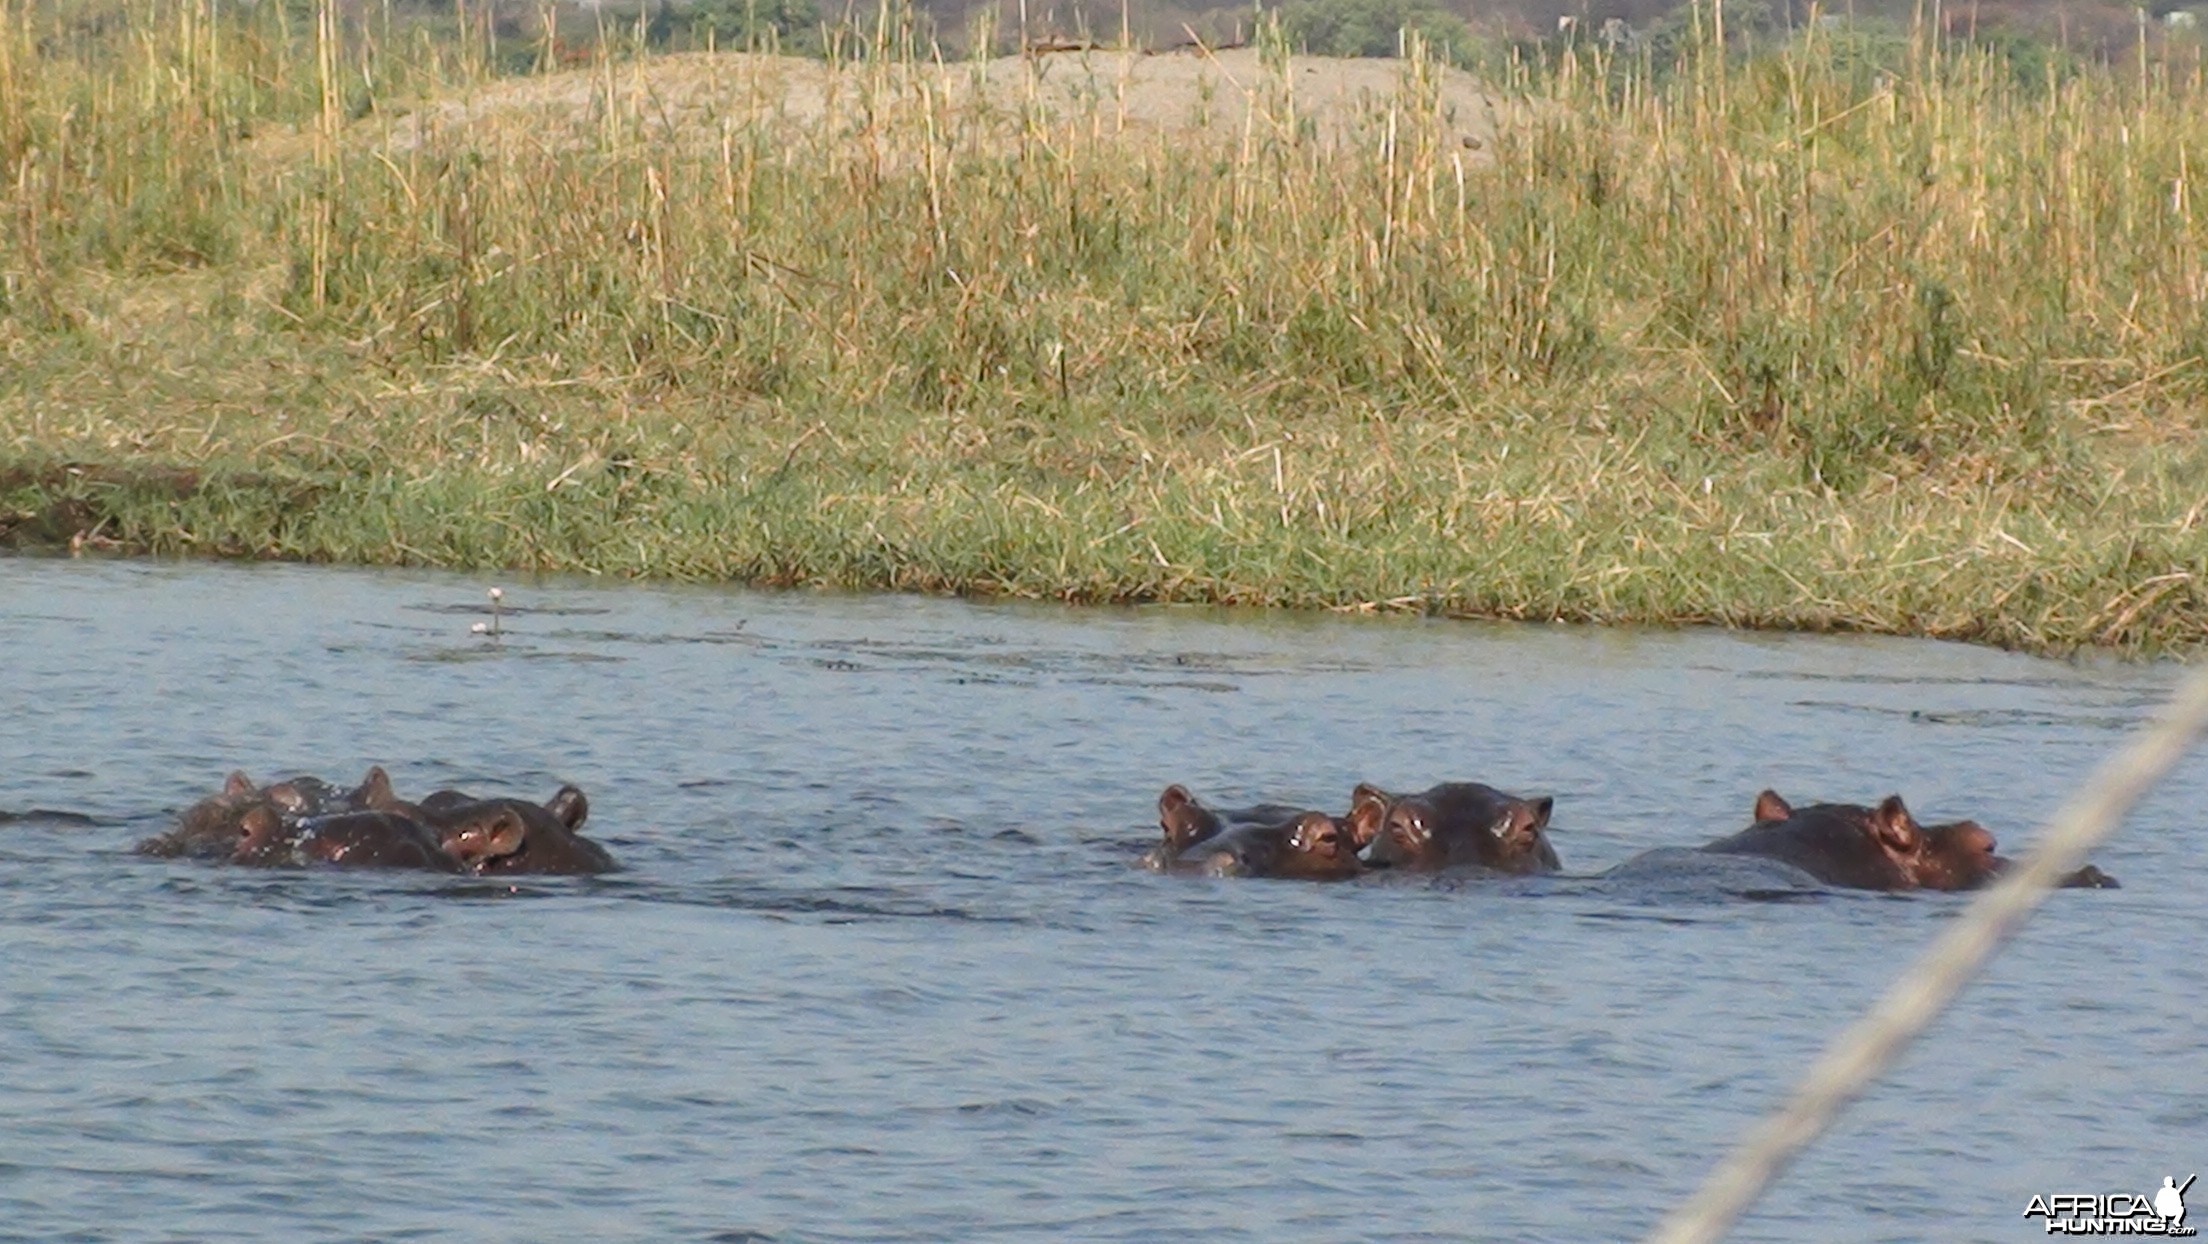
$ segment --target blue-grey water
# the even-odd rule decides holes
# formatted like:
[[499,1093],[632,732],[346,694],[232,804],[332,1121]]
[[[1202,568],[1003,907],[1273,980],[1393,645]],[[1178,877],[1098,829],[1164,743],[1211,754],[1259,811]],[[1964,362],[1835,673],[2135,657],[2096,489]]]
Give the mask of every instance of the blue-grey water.
[[[491,578],[292,567],[0,559],[0,814],[52,809],[91,818],[0,819],[0,1238],[42,1240],[1280,1241],[1622,1239],[1647,1230],[1961,908],[1961,897],[1836,895],[1780,904],[1557,881],[1446,884],[1382,877],[1335,885],[1161,877],[1133,869],[1170,780],[1226,803],[1268,797],[1340,808],[1360,779],[1402,788],[1461,778],[1558,798],[1554,838],[1571,874],[1738,830],[1764,785],[1802,802],[1904,795],[1923,819],[1981,818],[2012,852],[2176,681],[2169,667],[2062,662],[1925,642],[1273,616],[1169,609],[1089,610],[620,584],[509,581],[502,638],[472,636]],[[2208,1165],[2206,764],[2184,767],[2096,858],[2125,888],[2060,894],[1905,1062],[1779,1183],[1739,1233],[1767,1240],[2019,1240],[2043,1234],[2022,1212],[2033,1193],[2148,1190]],[[408,794],[448,784],[546,797],[564,780],[582,785],[622,874],[508,886],[416,875],[254,871],[128,854],[232,769],[353,781],[379,762]]]

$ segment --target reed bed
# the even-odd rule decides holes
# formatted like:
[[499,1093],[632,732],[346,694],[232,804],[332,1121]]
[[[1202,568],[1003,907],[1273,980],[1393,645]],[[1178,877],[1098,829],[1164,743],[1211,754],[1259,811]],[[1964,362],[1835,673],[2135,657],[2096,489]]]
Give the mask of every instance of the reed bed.
[[120,30],[68,36],[17,0],[0,4],[0,530],[18,542],[335,561],[533,569],[1105,601],[1215,602],[1514,618],[1855,630],[1955,637],[2034,649],[2192,647],[2208,629],[2208,237],[2192,182],[2208,143],[2200,61],[2142,45],[2138,62],[2022,78],[2005,59],[1924,33],[1882,59],[1844,26],[1743,56],[1717,40],[1676,66],[1594,49],[1502,60],[1476,84],[1412,43],[1381,91],[1316,110],[1318,84],[1374,65],[1294,57],[1275,39],[1246,54],[1148,58],[1111,51],[948,64],[913,43],[895,13],[821,62],[744,51],[660,58],[611,40],[586,67],[498,80],[477,40],[346,20],[327,2],[314,23],[193,0],[131,0]]

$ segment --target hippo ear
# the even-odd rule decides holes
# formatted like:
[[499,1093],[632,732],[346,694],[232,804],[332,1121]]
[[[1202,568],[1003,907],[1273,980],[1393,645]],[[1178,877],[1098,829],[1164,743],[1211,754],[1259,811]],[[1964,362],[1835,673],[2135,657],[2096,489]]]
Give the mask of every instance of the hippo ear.
[[1355,849],[1361,850],[1377,839],[1385,823],[1390,801],[1385,792],[1366,784],[1359,784],[1354,795],[1354,804],[1347,822],[1347,828]]
[[351,794],[349,802],[359,808],[378,811],[389,810],[398,803],[388,775],[380,766],[372,766],[357,789]]
[[224,796],[234,798],[242,797],[251,794],[256,788],[246,773],[241,770],[235,770],[228,775],[222,792]]
[[1157,804],[1161,819],[1170,817],[1181,809],[1195,802],[1193,795],[1181,784],[1174,784],[1169,786],[1160,794]]
[[1167,789],[1159,798],[1159,826],[1167,843],[1175,849],[1185,847],[1189,842],[1211,836],[1220,830],[1220,820],[1183,787],[1176,785]]
[[1792,817],[1792,809],[1786,800],[1773,790],[1765,789],[1757,797],[1754,808],[1754,820],[1759,823],[1785,821]]
[[545,805],[546,809],[569,830],[578,830],[588,818],[588,800],[580,789],[572,785],[564,785]]
[[493,856],[510,855],[520,850],[524,844],[526,836],[526,824],[520,815],[510,807],[502,810],[487,829],[486,838],[488,849],[487,854]]
[[1921,831],[1898,794],[1888,796],[1870,815],[1870,827],[1880,845],[1897,854],[1914,854],[1922,844]]

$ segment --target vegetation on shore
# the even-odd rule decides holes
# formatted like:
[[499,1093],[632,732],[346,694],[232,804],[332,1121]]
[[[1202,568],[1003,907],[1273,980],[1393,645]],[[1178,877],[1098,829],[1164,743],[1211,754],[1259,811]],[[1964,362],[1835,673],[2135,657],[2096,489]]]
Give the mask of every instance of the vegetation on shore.
[[[1471,147],[1415,37],[1399,91],[1332,131],[1299,109],[1300,61],[1276,40],[1210,90],[1251,100],[1231,134],[1128,123],[1129,59],[1115,53],[941,65],[883,21],[862,57],[828,51],[817,114],[786,107],[789,62],[750,54],[599,62],[509,90],[462,47],[295,19],[274,3],[238,15],[207,0],[139,0],[119,34],[76,40],[0,1],[0,537],[160,552],[729,579],[1095,600],[1169,600],[1929,634],[2020,646],[2192,647],[2208,632],[2208,231],[2193,184],[2208,153],[2208,101],[2197,57],[2019,74],[2012,58],[1931,37],[1878,46],[1815,23],[1777,49],[1729,57],[1714,30],[1674,64],[1592,46],[1508,64],[1494,82],[1496,125]],[[1086,103],[1046,107],[1046,74]]]

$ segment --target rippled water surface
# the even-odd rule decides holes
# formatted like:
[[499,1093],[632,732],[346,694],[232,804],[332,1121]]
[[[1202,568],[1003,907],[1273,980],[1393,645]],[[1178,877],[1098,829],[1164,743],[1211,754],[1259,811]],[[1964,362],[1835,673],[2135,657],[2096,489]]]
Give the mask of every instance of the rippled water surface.
[[[1579,882],[1310,884],[1155,877],[1128,865],[1154,837],[1154,798],[1173,779],[1228,803],[1262,796],[1339,808],[1357,780],[1409,787],[1462,778],[1558,797],[1555,841],[1573,875],[1740,829],[1760,786],[1806,801],[1904,795],[1926,820],[1977,815],[2011,851],[2175,681],[2168,668],[2054,662],[1935,643],[1283,617],[1158,609],[1096,611],[570,582],[510,583],[503,639],[473,637],[488,580],[412,572],[0,559],[0,1237],[32,1239],[1359,1240],[1623,1238],[1650,1227],[1961,906],[1956,897],[1838,895],[1770,904]],[[1757,1209],[1743,1239],[2028,1239],[2033,1192],[2146,1190],[2208,1164],[2206,766],[2194,761],[2097,858],[2126,888],[2061,894],[1917,1051]],[[449,783],[537,796],[574,780],[625,873],[507,887],[424,876],[261,872],[132,857],[126,849],[241,765],[263,782],[304,770],[347,781],[383,763],[406,794]]]

